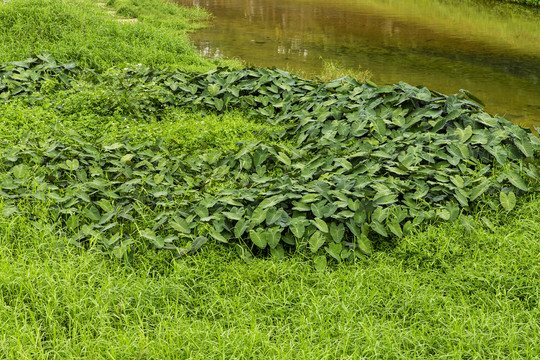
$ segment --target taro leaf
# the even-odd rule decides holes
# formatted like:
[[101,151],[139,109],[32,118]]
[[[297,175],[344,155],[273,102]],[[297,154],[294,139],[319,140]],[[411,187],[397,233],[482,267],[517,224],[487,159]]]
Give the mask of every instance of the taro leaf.
[[314,266],[317,271],[322,271],[326,270],[327,266],[327,260],[326,256],[322,255],[318,255],[320,256],[315,256],[313,260],[314,262]]
[[371,242],[363,233],[361,236],[356,239],[357,240],[358,248],[364,255],[369,256],[372,254],[372,247]]
[[209,212],[207,207],[200,205],[196,207],[195,206],[194,210],[197,215],[202,219],[202,218],[206,218],[209,216]]
[[241,237],[249,227],[250,223],[250,222],[245,219],[241,218],[243,219],[239,219],[234,227],[234,235],[237,239]]
[[262,249],[266,248],[267,244],[267,239],[265,235],[265,231],[261,228],[260,228],[256,230],[258,231],[251,230],[249,233],[251,239],[253,243],[257,246]]
[[266,213],[266,224],[270,226],[277,222],[281,216],[282,209],[277,209],[274,207],[270,208],[269,208]]
[[150,229],[145,229],[140,232],[141,236],[149,240],[155,247],[159,249],[163,248],[164,244],[164,239],[161,237],[156,235],[155,232]]
[[199,236],[193,241],[191,246],[189,252],[193,254],[194,253],[200,249],[208,240],[208,238],[203,236]]
[[503,207],[506,211],[511,211],[516,205],[516,195],[511,191],[507,193],[506,193],[502,191],[500,193],[500,202]]
[[470,200],[473,201],[485,192],[490,187],[491,183],[489,179],[486,179],[483,181],[478,185],[474,187],[471,191]]
[[332,222],[330,225],[330,229],[329,230],[331,236],[335,243],[340,243],[344,236],[345,230],[345,226],[341,223]]
[[470,92],[469,91],[464,89],[460,89],[460,93],[461,92],[470,99],[474,101],[484,107],[485,107],[485,104],[478,98]]
[[228,243],[228,240],[222,233],[218,232],[214,227],[209,233],[213,238],[220,242],[224,243]]
[[219,93],[221,89],[219,85],[217,84],[212,84],[208,85],[207,89],[210,96],[214,96],[218,94]]
[[11,170],[12,174],[18,179],[22,179],[26,176],[27,170],[27,168],[25,164],[21,164],[14,166]]
[[135,155],[136,154],[127,154],[123,156],[120,159],[121,162],[123,163],[127,163],[132,160]]
[[79,167],[79,161],[76,159],[72,159],[74,160],[66,160],[66,165],[68,170],[73,171],[77,170]]
[[171,227],[179,232],[186,234],[190,234],[191,233],[191,229],[189,225],[185,219],[180,218],[176,217],[175,219],[174,217],[174,221],[170,221],[169,224]]
[[283,228],[288,227],[290,224],[292,219],[291,218],[283,209],[279,209],[278,213],[281,215],[275,223],[277,225],[278,225]]
[[264,234],[265,238],[266,236],[266,241],[270,248],[274,248],[278,245],[281,238],[281,233],[282,229],[279,227],[271,227],[273,228],[267,230]]
[[329,254],[339,262],[341,261],[342,244],[340,243],[336,243],[332,242],[327,246],[325,248],[326,252]]
[[436,211],[437,215],[437,216],[446,221],[450,220],[451,216],[451,213],[446,209],[439,209]]
[[223,215],[229,219],[237,221],[243,218],[245,211],[243,208],[231,208],[230,211],[226,211],[222,212]]
[[91,208],[86,208],[83,210],[85,214],[88,218],[94,222],[96,222],[100,221],[101,217],[99,210],[94,206],[89,207]]
[[260,208],[265,209],[276,205],[285,199],[285,197],[281,195],[274,195],[276,196],[269,197],[264,199],[259,205]]
[[86,192],[82,191],[78,191],[75,195],[75,196],[88,203],[92,202],[89,196]]
[[324,244],[326,239],[324,234],[320,231],[316,230],[310,238],[309,240],[310,250],[314,253],[318,251]]
[[458,175],[455,175],[450,177],[451,182],[459,188],[463,188],[464,186],[464,181],[462,177]]
[[158,185],[164,180],[164,175],[162,174],[156,174],[153,179],[155,184]]
[[8,206],[4,205],[2,209],[2,215],[5,217],[9,217],[14,214],[19,212],[19,211],[17,207],[12,205]]
[[533,157],[534,155],[534,148],[532,144],[529,140],[530,139],[527,139],[523,141],[516,140],[514,143],[521,151],[527,157]]
[[259,206],[253,212],[251,216],[251,226],[252,228],[257,225],[265,221],[267,212],[269,210],[263,209]]
[[456,133],[458,134],[460,142],[464,144],[472,135],[473,133],[471,126],[470,125],[463,129],[456,129]]
[[371,225],[371,228],[379,234],[384,237],[388,237],[388,234],[383,224],[378,221],[373,221]]
[[289,224],[289,228],[293,234],[296,238],[302,238],[305,232],[305,224],[306,220],[305,219],[297,218],[293,218],[290,225]]
[[320,231],[324,233],[328,233],[329,229],[327,224],[326,223],[323,219],[318,218],[314,220],[310,220],[310,224],[311,223]]
[[279,261],[284,259],[285,257],[285,253],[284,249],[282,245],[278,245],[274,248],[270,247],[270,252],[274,259]]
[[513,185],[519,189],[523,191],[528,191],[528,187],[521,176],[515,171],[511,171],[507,173],[507,177],[510,182]]
[[281,162],[288,166],[292,165],[291,164],[291,161],[289,157],[283,152],[279,152],[277,156],[276,154],[276,158]]
[[319,194],[309,193],[307,194],[305,194],[299,201],[303,203],[310,203],[316,201],[320,199],[320,195]]
[[242,260],[248,264],[252,263],[253,259],[253,256],[247,247],[243,245],[239,244],[235,244],[235,248],[237,253]]
[[390,231],[395,235],[400,238],[403,237],[403,232],[400,224],[398,220],[397,219],[393,219],[391,220],[387,220],[386,223],[387,226]]

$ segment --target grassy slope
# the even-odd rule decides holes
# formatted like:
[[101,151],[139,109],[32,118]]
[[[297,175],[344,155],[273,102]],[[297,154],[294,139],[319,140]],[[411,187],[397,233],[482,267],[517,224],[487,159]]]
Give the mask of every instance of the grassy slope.
[[[480,213],[471,234],[459,223],[433,227],[404,240],[397,246],[379,250],[372,259],[354,264],[335,265],[327,272],[316,272],[301,253],[281,263],[261,258],[246,266],[230,249],[206,247],[196,256],[173,262],[165,252],[140,256],[129,266],[107,259],[100,255],[66,246],[53,224],[0,215],[0,358],[25,359],[105,358],[109,359],[216,358],[290,359],[381,358],[533,358],[539,354],[539,313],[540,199],[525,199],[513,214]],[[23,58],[34,52],[50,52],[62,59],[74,57],[82,63],[102,69],[128,62],[203,70],[214,65],[196,55],[176,25],[157,23],[156,17],[140,12],[140,24],[118,24],[90,1],[73,2],[19,0],[8,6],[0,6],[1,62]],[[0,142],[20,140],[26,131],[45,132],[50,125],[77,129],[113,138],[127,135],[142,138],[164,135],[173,138],[189,152],[206,146],[227,147],[261,130],[261,124],[236,111],[222,116],[173,110],[165,112],[162,120],[126,120],[123,113],[100,114],[94,107],[114,95],[83,83],[77,91],[58,95],[49,102],[33,108],[22,102],[0,105]],[[135,11],[132,3],[121,1],[109,3]],[[64,105],[65,112],[53,110],[58,101]],[[68,19],[55,23],[54,18]]]
[[13,359],[64,359],[68,358],[119,359],[162,359],[166,358],[201,359],[233,358],[244,359],[353,359],[368,358],[405,359],[451,358],[532,359],[539,354],[539,258],[540,206],[536,199],[508,220],[505,214],[488,216],[494,224],[494,231],[489,230],[480,220],[470,234],[460,225],[450,224],[407,238],[396,248],[378,253],[371,259],[361,263],[337,266],[326,272],[316,272],[299,254],[282,263],[260,258],[248,266],[227,250],[208,247],[196,256],[169,264],[163,254],[138,258],[134,265],[125,266],[106,260],[100,255],[65,247],[48,223],[35,228],[24,219],[0,219],[0,317],[3,329],[0,339],[0,352]]

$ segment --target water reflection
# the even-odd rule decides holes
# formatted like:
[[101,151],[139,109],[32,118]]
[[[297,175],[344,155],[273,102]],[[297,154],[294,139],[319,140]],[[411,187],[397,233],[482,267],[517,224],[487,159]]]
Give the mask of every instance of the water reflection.
[[180,4],[208,8],[215,16],[212,27],[193,34],[193,39],[205,56],[237,56],[257,66],[273,66],[311,73],[320,72],[321,58],[338,61],[346,67],[369,69],[374,75],[374,80],[381,83],[394,83],[402,80],[415,85],[422,84],[445,93],[455,93],[461,88],[467,88],[486,101],[489,111],[512,117],[516,122],[529,123],[540,119],[540,25],[527,14],[497,16],[492,5],[471,5],[467,2],[424,0],[336,0],[332,1],[308,0],[177,0]]

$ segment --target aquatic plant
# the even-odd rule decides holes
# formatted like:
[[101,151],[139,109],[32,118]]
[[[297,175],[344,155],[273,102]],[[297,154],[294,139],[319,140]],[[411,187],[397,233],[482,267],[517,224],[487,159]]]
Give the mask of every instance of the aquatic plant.
[[[63,130],[46,137],[29,135],[25,141],[6,147],[0,156],[0,195],[4,200],[3,214],[22,212],[27,216],[49,216],[60,223],[66,236],[76,245],[93,244],[122,258],[146,248],[168,249],[179,255],[194,252],[209,240],[233,244],[247,262],[254,253],[269,252],[278,259],[284,257],[286,248],[305,249],[313,254],[318,266],[326,264],[326,254],[338,261],[370,255],[374,243],[402,237],[424,222],[461,220],[467,226],[469,216],[479,204],[511,211],[516,203],[516,195],[537,189],[540,176],[537,161],[540,142],[530,131],[483,111],[476,98],[464,89],[460,95],[447,96],[425,88],[404,84],[379,86],[346,77],[326,82],[306,80],[277,69],[214,70],[206,73],[158,70],[138,66],[123,70],[119,83],[151,83],[162,107],[174,106],[222,112],[234,108],[245,108],[262,121],[281,126],[273,134],[277,144],[266,144],[260,141],[238,144],[236,151],[202,150],[198,153],[175,155],[174,144],[160,139],[145,143],[133,143],[129,140],[112,144]],[[14,75],[28,70],[29,61],[0,67],[3,85],[0,92],[5,99],[26,95],[27,91],[13,91]],[[48,214],[35,213],[20,205],[37,201],[50,204]],[[87,72],[70,69],[71,76]],[[42,78],[37,78],[31,86],[38,86]],[[64,74],[53,71],[48,76]]]

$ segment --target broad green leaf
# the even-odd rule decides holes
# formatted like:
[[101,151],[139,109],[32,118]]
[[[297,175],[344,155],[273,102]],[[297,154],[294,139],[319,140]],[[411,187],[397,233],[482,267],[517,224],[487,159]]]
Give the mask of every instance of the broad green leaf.
[[264,233],[266,238],[266,242],[270,248],[274,248],[278,245],[281,238],[281,233],[282,229],[279,227],[274,227],[270,229],[269,229]]
[[277,222],[281,216],[281,209],[277,209],[274,207],[270,208],[269,208],[266,213],[266,224],[270,226]]
[[204,206],[200,205],[194,208],[194,212],[201,218],[207,218],[209,214],[208,208]]
[[86,216],[91,220],[95,222],[96,222],[100,221],[101,217],[99,210],[94,206],[89,207],[91,208],[87,208],[83,210]]
[[312,235],[309,240],[310,250],[314,253],[318,251],[324,244],[326,240],[325,236],[322,232],[317,230]]
[[318,218],[314,220],[310,220],[311,223],[319,230],[324,233],[328,233],[329,229],[327,224],[326,223],[323,219]]
[[266,248],[267,244],[267,239],[265,233],[263,229],[259,229],[256,231],[252,230],[249,232],[250,238],[255,245],[262,249]]
[[195,239],[192,243],[190,250],[189,249],[190,253],[194,253],[200,249],[208,240],[208,238],[203,236],[200,236],[196,238]]
[[175,218],[174,221],[170,221],[169,223],[171,227],[177,231],[185,234],[189,234],[191,233],[191,229],[189,225],[185,219],[179,218]]
[[388,234],[385,228],[381,223],[377,221],[373,221],[371,224],[371,228],[379,234],[384,237],[388,237]]
[[490,187],[491,183],[489,179],[486,179],[483,181],[478,185],[474,187],[471,191],[470,200],[473,201],[480,196]]
[[387,220],[386,224],[389,230],[395,235],[400,238],[403,236],[403,232],[400,223],[395,219],[391,219],[393,220]]
[[279,152],[277,156],[276,154],[276,158],[281,162],[288,166],[292,165],[291,164],[291,161],[289,157],[285,153],[281,152]]
[[326,256],[322,255],[318,255],[320,256],[315,256],[313,260],[315,269],[318,271],[322,271],[326,270],[327,266],[327,260]]
[[510,211],[513,210],[516,205],[517,200],[516,199],[516,195],[511,191],[507,193],[506,193],[502,191],[500,193],[500,202],[503,207],[506,211]]
[[259,225],[261,223],[266,220],[267,209],[262,209],[259,205],[253,212],[250,219],[252,228],[255,226]]
[[341,223],[332,222],[330,225],[330,229],[329,230],[331,236],[335,243],[340,243],[344,236],[345,232],[345,226]]
[[302,221],[297,220],[299,219],[293,219],[290,225],[289,224],[289,228],[293,234],[296,238],[302,238],[305,232],[305,223]]
[[164,179],[164,175],[160,174],[156,174],[154,177],[154,181],[156,185],[157,185],[161,184]]
[[216,230],[217,229],[212,229],[209,233],[213,238],[220,242],[224,243],[228,243],[228,239],[221,233]]
[[369,256],[372,254],[372,248],[371,241],[363,234],[359,237],[357,237],[357,244],[359,249],[364,255]]
[[245,232],[249,228],[250,222],[242,218],[238,220],[234,228],[234,234],[237,239],[241,237]]
[[136,154],[127,154],[123,156],[122,156],[120,160],[121,162],[126,163],[132,160],[135,155]]
[[221,88],[218,84],[211,84],[209,85],[208,85],[207,89],[210,96],[214,96],[218,94],[220,92]]
[[342,248],[343,248],[341,243],[337,243],[331,242],[325,248],[326,252],[329,254],[339,262],[341,262],[341,256]]
[[280,245],[278,245],[274,248],[270,247],[270,252],[274,259],[279,261],[284,259],[285,257],[285,253],[284,248]]
[[507,178],[514,186],[523,191],[528,191],[528,187],[527,185],[521,176],[515,171],[511,171],[507,173]]
[[247,247],[243,245],[239,244],[235,244],[235,249],[237,253],[242,260],[248,264],[251,264],[253,260],[253,256]]

